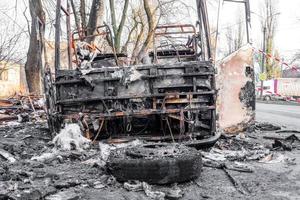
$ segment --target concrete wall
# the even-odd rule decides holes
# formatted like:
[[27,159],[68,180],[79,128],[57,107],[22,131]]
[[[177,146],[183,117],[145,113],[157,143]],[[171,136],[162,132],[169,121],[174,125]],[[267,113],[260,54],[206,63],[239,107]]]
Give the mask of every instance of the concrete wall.
[[218,127],[228,133],[236,133],[244,130],[254,121],[255,99],[255,85],[254,80],[253,57],[253,50],[251,46],[247,45],[222,60],[218,65],[217,85],[218,91],[217,107],[218,121]]

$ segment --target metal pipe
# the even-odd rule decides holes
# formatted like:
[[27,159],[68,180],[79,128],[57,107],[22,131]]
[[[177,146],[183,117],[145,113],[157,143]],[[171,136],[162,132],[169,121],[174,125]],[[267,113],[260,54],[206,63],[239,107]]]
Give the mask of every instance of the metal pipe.
[[57,0],[56,11],[55,31],[55,77],[57,74],[57,72],[60,68],[60,27],[61,9],[61,0]]
[[[263,31],[263,52],[265,52],[266,46],[265,37],[266,39],[266,26],[265,24]],[[265,55],[263,53],[262,55],[262,59],[261,70],[261,74],[265,73],[264,72],[265,59]],[[261,89],[260,96],[262,99],[263,95],[263,86],[264,88],[263,80],[261,80]]]
[[203,21],[201,16],[200,1],[201,0],[196,0],[197,8],[198,19],[199,31],[201,46],[201,59],[204,60],[205,60],[205,51],[204,42],[203,31],[204,33],[203,28]]
[[202,14],[204,27],[206,39],[207,53],[207,57],[208,55],[207,59],[211,59],[212,57],[211,48],[210,35],[210,31],[208,15],[207,10],[206,0],[202,0],[201,2],[202,4],[201,9],[202,7]]
[[217,55],[217,47],[218,43],[219,29],[220,19],[221,13],[223,2],[223,0],[219,0],[218,12],[217,17],[217,26],[216,30],[215,43],[215,50],[214,61],[216,61]]

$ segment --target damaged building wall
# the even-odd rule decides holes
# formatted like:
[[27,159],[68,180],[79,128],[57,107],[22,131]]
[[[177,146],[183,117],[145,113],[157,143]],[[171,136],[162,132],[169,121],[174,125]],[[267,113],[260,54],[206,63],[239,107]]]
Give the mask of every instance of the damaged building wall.
[[222,60],[218,65],[217,85],[218,91],[217,110],[219,119],[218,124],[219,128],[227,133],[235,133],[241,131],[245,129],[254,121],[255,113],[254,114],[255,106],[255,90],[253,60],[253,49],[250,45],[246,45],[237,51]]
[[0,66],[0,71],[3,70],[3,71],[0,76],[0,98],[4,98],[12,96],[16,94],[25,94],[27,91],[25,75],[24,66],[20,65],[21,64],[9,63],[1,63]]

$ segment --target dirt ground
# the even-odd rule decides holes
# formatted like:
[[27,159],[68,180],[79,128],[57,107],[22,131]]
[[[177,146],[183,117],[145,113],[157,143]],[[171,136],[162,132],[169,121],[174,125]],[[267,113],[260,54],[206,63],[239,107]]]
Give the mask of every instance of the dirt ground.
[[[167,193],[176,189],[181,191],[183,197],[165,197],[171,199],[183,199],[187,200],[206,199],[283,199],[300,199],[300,143],[297,139],[300,134],[287,132],[278,134],[274,131],[264,131],[254,128],[243,134],[232,137],[222,137],[213,149],[203,150],[204,165],[201,177],[195,180],[183,184],[163,186],[152,186],[153,190]],[[0,199],[38,199],[57,200],[61,199],[70,200],[80,199],[127,200],[141,200],[152,199],[143,191],[129,191],[125,189],[123,183],[118,183],[113,177],[108,174],[103,166],[94,161],[99,157],[99,148],[96,144],[89,150],[81,152],[71,151],[45,163],[31,160],[33,156],[39,155],[54,148],[45,123],[35,124],[29,122],[13,126],[0,126],[0,149],[11,154],[16,159],[15,163],[0,156]],[[273,148],[274,139],[271,137],[286,137],[293,134],[297,136],[292,141],[287,141],[288,147]],[[248,167],[251,171],[243,172],[225,167],[237,162]],[[217,155],[224,158],[220,162],[213,157]],[[214,164],[209,164],[211,160]],[[267,136],[269,139],[263,138]]]

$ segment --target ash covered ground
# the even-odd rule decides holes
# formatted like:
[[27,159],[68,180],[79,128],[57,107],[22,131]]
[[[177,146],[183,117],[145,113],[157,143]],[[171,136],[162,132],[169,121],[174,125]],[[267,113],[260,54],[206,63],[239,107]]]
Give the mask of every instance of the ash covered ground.
[[54,145],[48,131],[46,123],[35,123],[29,122],[0,127],[0,199],[45,199],[49,200],[70,199],[105,199],[109,200],[122,199],[126,200],[137,199],[141,200],[146,199],[225,199],[300,199],[300,134],[296,131],[278,131],[279,127],[275,127],[269,124],[257,124],[247,131],[236,136],[223,136],[212,149],[202,150],[203,160],[203,167],[201,177],[195,180],[186,183],[161,186],[149,185],[145,183],[119,183],[106,171],[105,164],[101,159],[101,154],[98,142],[94,144],[88,149],[80,151],[73,150],[69,151],[60,151],[53,156],[43,157],[46,159],[33,159],[53,151]]

